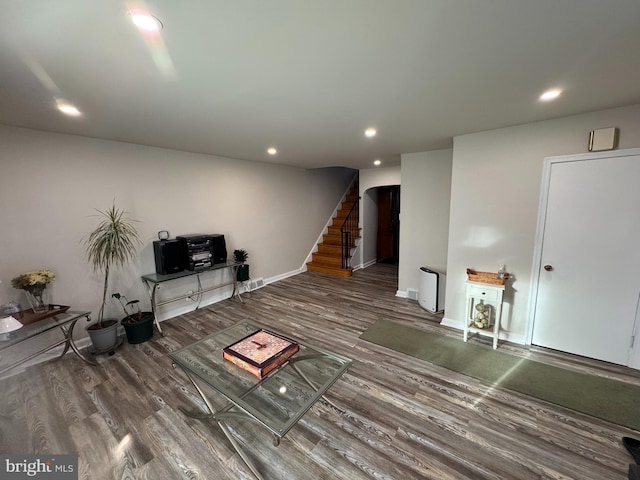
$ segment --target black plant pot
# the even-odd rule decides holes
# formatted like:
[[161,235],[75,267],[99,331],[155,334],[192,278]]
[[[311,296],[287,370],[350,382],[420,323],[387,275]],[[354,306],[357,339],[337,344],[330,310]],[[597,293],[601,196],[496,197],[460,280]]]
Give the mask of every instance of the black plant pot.
[[249,276],[249,264],[243,264],[238,266],[237,273],[237,281],[242,281],[240,282],[248,281],[250,277]]
[[122,320],[121,323],[124,327],[128,343],[133,344],[137,344],[145,342],[153,337],[153,328],[154,316],[152,312],[142,312],[140,320],[133,321],[128,317]]

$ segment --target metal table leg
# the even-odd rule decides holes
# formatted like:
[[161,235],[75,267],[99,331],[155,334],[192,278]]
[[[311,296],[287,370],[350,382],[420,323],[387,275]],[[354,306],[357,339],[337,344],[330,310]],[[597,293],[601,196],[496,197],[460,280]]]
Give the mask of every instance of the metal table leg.
[[154,322],[159,332],[162,336],[166,336],[165,335],[161,328],[158,320],[157,311],[156,295],[157,291],[160,287],[160,284],[154,282],[153,286],[148,285],[150,284],[144,278],[143,281],[147,287],[150,296],[152,312],[154,317]]
[[[288,363],[297,374],[313,389],[317,391],[318,387],[299,369],[296,363],[302,361],[315,358],[321,358],[325,355],[321,354],[308,354],[306,355],[302,355],[288,359]],[[327,404],[328,404],[338,411],[344,411],[336,405],[328,399],[327,399],[325,395],[322,395],[322,400]]]
[[[87,363],[91,365],[97,365],[97,362],[81,354],[73,338],[73,330],[76,324],[78,319],[72,321],[68,328],[63,325],[60,326],[65,338],[65,344],[64,349],[60,356],[61,358],[67,352],[70,347],[77,356],[82,360]],[[84,316],[88,323],[90,320],[90,313]]]
[[241,301],[239,302],[243,302],[238,286],[237,275],[240,264],[235,264],[231,266],[232,276],[233,291],[231,297],[232,299],[235,295]]
[[[213,407],[205,394],[192,377],[189,372],[181,368],[198,392],[210,412],[203,417],[214,419],[237,453],[248,468],[258,480],[264,480],[256,468],[252,464],[231,432],[225,421],[228,418],[237,418],[254,421],[262,425],[258,420],[243,412],[230,412],[229,409],[234,407],[234,404],[229,404],[217,412]],[[280,442],[280,438],[272,432],[274,438],[273,442],[274,446],[278,446]],[[183,410],[183,413],[194,418],[202,418],[203,415],[195,415]],[[174,369],[177,364],[173,364]]]

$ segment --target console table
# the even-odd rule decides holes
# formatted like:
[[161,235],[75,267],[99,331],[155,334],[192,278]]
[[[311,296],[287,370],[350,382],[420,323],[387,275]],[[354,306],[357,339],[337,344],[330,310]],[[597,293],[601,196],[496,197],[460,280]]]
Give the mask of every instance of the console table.
[[3,334],[2,340],[0,340],[0,351],[55,329],[59,327],[65,337],[61,340],[57,341],[38,351],[27,357],[15,362],[0,370],[0,375],[56,347],[64,344],[64,349],[60,357],[61,357],[71,348],[76,355],[85,362],[92,365],[97,365],[97,363],[81,354],[74,341],[73,336],[73,330],[78,320],[85,317],[87,321],[90,321],[90,312],[60,311],[59,312],[53,311],[38,315],[28,310],[13,315],[24,326],[7,334]]
[[[198,297],[198,302],[195,308],[198,310],[202,294],[211,291],[220,289],[227,286],[233,286],[233,290],[230,298],[236,296],[242,301],[237,285],[237,271],[242,262],[231,262],[226,263],[215,264],[206,269],[191,271],[187,270],[170,274],[160,274],[156,273],[144,275],[141,277],[147,288],[149,293],[154,320],[156,326],[161,335],[164,335],[160,326],[157,314],[157,308],[163,305],[193,297]],[[193,292],[163,300],[158,301],[157,294],[162,284],[169,281],[192,276],[196,276],[196,288]],[[226,270],[231,274],[231,280],[205,288],[202,287],[200,276],[208,272]]]

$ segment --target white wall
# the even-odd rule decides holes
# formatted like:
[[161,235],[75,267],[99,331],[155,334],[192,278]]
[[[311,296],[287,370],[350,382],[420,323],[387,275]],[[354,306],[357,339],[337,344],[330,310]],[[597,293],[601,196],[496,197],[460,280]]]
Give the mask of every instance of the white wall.
[[361,244],[362,258],[362,266],[365,267],[375,263],[377,259],[377,236],[378,214],[378,187],[366,189],[362,196],[362,209],[363,215],[361,223],[362,235],[366,240]]
[[401,170],[400,166],[394,166],[392,167],[380,167],[360,170],[359,175],[359,184],[360,194],[361,194],[370,188],[384,186],[400,185],[401,177]]
[[515,281],[509,282],[505,297],[502,326],[505,330],[504,337],[517,342],[524,342],[530,314],[528,305],[531,288],[531,274],[543,161],[544,157],[587,152],[588,131],[599,128],[616,127],[620,129],[619,148],[640,147],[640,105],[626,107],[596,112],[461,136],[454,138],[447,272],[445,324],[462,327],[464,315],[466,270],[467,266],[482,271],[497,271],[500,264],[506,264],[507,270],[515,276]]
[[401,155],[401,203],[398,295],[406,297],[409,290],[417,291],[419,283],[419,267],[427,266],[436,272],[447,273],[447,253],[449,226],[449,209],[451,190],[452,156],[453,149],[442,150]]
[[394,167],[381,167],[369,169],[362,169],[359,173],[359,194],[361,198],[359,216],[362,229],[361,233],[362,237],[359,248],[357,250],[352,261],[354,268],[365,267],[376,262],[377,230],[377,193],[366,194],[367,190],[377,187],[385,186],[400,185],[401,179],[400,165]]
[[[98,225],[94,209],[108,209],[113,201],[140,222],[137,226],[144,243],[135,261],[124,271],[114,272],[110,291],[141,299],[147,308],[150,302],[139,275],[155,271],[152,243],[159,230],[168,230],[172,236],[193,233],[224,233],[229,255],[238,247],[249,251],[252,278],[271,279],[297,273],[353,176],[353,170],[338,168],[312,170],[225,158],[88,138],[0,126],[0,161],[1,167],[0,222],[2,226],[0,266],[0,304],[15,299],[26,305],[23,292],[13,289],[9,282],[16,274],[47,267],[55,272],[57,279],[50,287],[53,302],[72,306],[76,310],[90,310],[96,315],[100,302],[101,276],[94,273],[87,263],[81,239]],[[185,301],[167,306],[160,317],[166,318],[190,309],[193,305]],[[172,288],[182,294],[195,287],[193,278],[167,286],[166,294]],[[204,298],[203,305],[228,295],[223,290]],[[114,303],[106,311],[111,316],[121,316]]]

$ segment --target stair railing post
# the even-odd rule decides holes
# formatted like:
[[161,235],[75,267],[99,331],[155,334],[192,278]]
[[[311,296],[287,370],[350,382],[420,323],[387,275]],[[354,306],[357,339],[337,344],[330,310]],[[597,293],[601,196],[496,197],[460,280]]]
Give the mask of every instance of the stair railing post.
[[348,268],[349,252],[349,231],[347,230],[342,233],[342,246],[341,250],[342,264],[342,268]]

